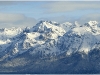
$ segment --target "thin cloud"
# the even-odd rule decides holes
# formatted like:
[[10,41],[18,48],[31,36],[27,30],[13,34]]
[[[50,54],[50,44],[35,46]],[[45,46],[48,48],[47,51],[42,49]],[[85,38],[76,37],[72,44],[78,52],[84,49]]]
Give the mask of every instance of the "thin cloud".
[[60,16],[53,17],[43,18],[38,19],[41,20],[46,20],[55,21],[61,23],[68,22],[75,23],[73,22],[77,21],[82,25],[90,21],[96,21],[100,23],[100,14],[98,13],[90,13],[92,14],[87,14],[82,16],[78,18],[74,17],[68,17],[64,15]]
[[46,3],[48,4],[41,6],[44,8],[45,8],[47,13],[56,13],[59,12],[57,13],[61,12],[65,12],[79,10],[87,10],[91,9],[89,10],[96,9],[100,9],[100,2],[96,1],[57,1],[59,2],[54,2]]
[[59,23],[70,22],[74,22],[76,20],[75,17],[66,17],[65,15],[61,15],[61,16],[50,17],[42,18],[38,19],[40,20],[44,20],[55,21]]
[[21,14],[10,14],[4,13],[0,13],[0,26],[1,28],[5,28],[8,27],[6,28],[11,27],[21,27],[30,26],[34,26],[36,24],[37,20],[33,18],[27,17],[25,15]]
[[83,16],[78,19],[79,22],[83,24],[85,23],[83,22],[94,21],[98,21],[100,24],[100,14],[98,13],[91,13],[93,14],[88,14]]
[[25,19],[25,16],[21,14],[8,14],[0,13],[0,22],[6,22],[4,23],[12,22],[12,23],[17,21],[21,21]]

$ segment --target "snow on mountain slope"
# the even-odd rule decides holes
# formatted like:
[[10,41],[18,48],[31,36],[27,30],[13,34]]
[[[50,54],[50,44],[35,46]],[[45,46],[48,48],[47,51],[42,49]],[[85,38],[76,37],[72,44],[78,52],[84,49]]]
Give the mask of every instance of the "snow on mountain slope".
[[[20,54],[21,54],[27,51],[30,51],[30,55],[31,54],[42,52],[42,54],[46,55],[49,54],[57,53],[59,51],[57,47],[56,48],[56,43],[59,38],[60,37],[64,35],[65,34],[65,30],[62,28],[58,26],[58,23],[50,21],[40,21],[40,22],[36,24],[37,25],[31,28],[27,27],[26,28],[22,30],[17,30],[19,31],[15,30],[11,32],[13,33],[11,35],[10,33],[11,30],[9,30],[5,33],[9,33],[5,35],[7,36],[7,37],[10,41],[10,43],[4,50],[3,48],[1,52],[4,52],[3,55],[4,53],[3,57],[5,54],[8,55],[6,58],[8,57],[12,57],[17,55]],[[8,37],[10,34],[11,36],[12,37]],[[6,45],[7,45],[7,43],[3,44]],[[4,48],[3,45],[1,46]],[[16,35],[13,35],[14,34]]]
[[66,22],[58,25],[65,30],[67,32],[72,29],[78,27],[82,26],[77,22],[79,21],[75,21],[74,23]]
[[[59,39],[58,44],[59,49],[67,52],[67,55],[70,55],[71,53],[79,51],[80,52],[86,52],[84,53],[88,54],[88,52],[94,48],[96,48],[94,46],[98,43],[100,43],[100,28],[97,28],[97,24],[99,24],[95,21],[91,21],[89,22],[84,25],[80,27],[76,27],[72,29],[68,32],[64,34],[64,36]],[[95,29],[95,33],[94,31]]]
[[56,46],[56,42],[58,39],[60,37],[64,35],[65,31],[64,29],[58,26],[58,23],[50,21],[41,21],[34,27],[32,27],[34,28],[30,30],[32,31],[39,34],[37,37],[36,39],[35,37],[36,42],[39,44],[38,47],[34,48],[34,49],[31,53],[31,54],[37,52],[43,52],[45,56],[47,54],[53,54],[51,53],[58,52],[59,51],[57,47]]
[[2,56],[2,60],[3,60],[8,57],[13,57],[28,51],[32,55],[37,54],[45,56],[51,55],[49,56],[57,55],[61,53],[66,52],[67,55],[69,55],[74,52],[85,52],[87,55],[89,51],[96,48],[100,48],[100,28],[98,26],[98,22],[94,21],[90,21],[90,22],[83,24],[85,25],[80,25],[76,20],[74,24],[72,23],[67,22],[62,24],[56,23],[58,22],[50,21],[41,21],[34,26],[35,27],[29,28],[31,27],[27,27],[24,29],[18,28],[4,29],[0,29],[0,56]]
[[66,32],[70,30],[75,27],[73,23],[67,22],[60,24],[59,26],[63,28]]
[[4,28],[5,29],[0,29],[0,52],[4,50],[9,46],[10,46],[10,45],[12,41],[11,39],[21,33],[22,29],[20,28],[16,28],[12,27],[14,28],[8,28],[10,29]]
[[[3,39],[11,38],[19,34],[21,34],[19,33],[23,30],[21,28],[17,28],[14,27],[7,29],[8,28],[0,29],[0,39]],[[5,37],[6,37],[7,38],[5,38]]]

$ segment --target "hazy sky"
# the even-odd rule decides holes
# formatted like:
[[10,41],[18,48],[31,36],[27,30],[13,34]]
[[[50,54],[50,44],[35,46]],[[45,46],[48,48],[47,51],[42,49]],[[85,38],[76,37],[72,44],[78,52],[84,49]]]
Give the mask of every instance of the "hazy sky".
[[100,1],[0,1],[0,28],[9,27],[18,27],[33,26],[40,20],[47,20],[56,21],[60,23],[70,21],[68,22],[79,21],[80,23],[83,22],[88,22],[90,20],[95,20],[100,21]]

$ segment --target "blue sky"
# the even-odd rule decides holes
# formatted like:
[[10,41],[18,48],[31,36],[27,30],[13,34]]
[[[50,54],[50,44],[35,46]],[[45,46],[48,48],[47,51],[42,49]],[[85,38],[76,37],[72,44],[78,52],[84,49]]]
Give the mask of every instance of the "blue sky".
[[100,1],[0,1],[0,24],[1,28],[8,27],[18,27],[33,26],[40,20],[47,20],[56,21],[60,23],[66,22],[68,21],[70,22],[79,21],[80,23],[87,22],[90,20],[95,20],[100,21]]

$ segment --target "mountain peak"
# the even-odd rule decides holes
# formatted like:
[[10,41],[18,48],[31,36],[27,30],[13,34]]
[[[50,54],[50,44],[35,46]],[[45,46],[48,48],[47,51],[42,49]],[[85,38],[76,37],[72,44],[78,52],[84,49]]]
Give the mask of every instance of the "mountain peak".
[[47,23],[55,25],[59,25],[60,23],[55,22],[57,21],[50,21],[46,20],[48,21],[42,20],[40,21],[36,24],[40,24]]
[[96,21],[89,21],[88,23],[90,26],[97,25],[99,23]]
[[[60,45],[64,47],[63,49],[65,49],[69,50],[68,52],[72,51],[73,53],[73,49],[77,49],[74,51],[80,51],[75,47],[80,47],[78,48],[82,51],[86,51],[85,48],[80,48],[81,46],[83,47],[87,47],[87,51],[88,51],[90,46],[92,46],[96,43],[94,42],[95,35],[93,34],[97,34],[92,32],[93,31],[95,31],[98,23],[97,21],[88,21],[90,22],[86,23],[86,26],[80,26],[80,25],[76,20],[75,23],[66,22],[61,24],[58,23],[54,21],[41,21],[39,22],[35,25],[35,26],[31,28],[27,27],[26,28],[22,30],[14,28],[8,29],[3,29],[8,31],[3,31],[6,32],[8,34],[10,34],[8,38],[7,39],[14,44],[18,43],[18,49],[20,54],[20,51],[22,51],[26,49],[26,51],[31,48],[35,48],[33,50],[39,51],[39,50],[43,51],[45,49],[47,52],[47,49],[52,51],[51,45],[52,46],[53,46],[55,50],[55,51],[59,51],[61,49],[56,44],[59,39],[61,38]],[[20,38],[17,38],[13,40],[10,40],[9,38],[13,38],[15,36],[21,37]],[[9,44],[8,45],[9,41],[8,40],[8,43],[6,43],[6,44],[9,49],[10,46],[9,45],[13,46],[15,45]],[[1,38],[5,39],[4,38],[6,36],[8,37],[8,35],[4,35],[3,34],[3,38],[2,35],[1,34]],[[95,43],[93,45],[90,45],[87,44],[93,44],[91,43]],[[24,35],[25,37],[25,39],[22,38]],[[2,42],[4,43],[4,45],[6,40]],[[86,43],[89,47],[88,47],[85,45]],[[40,46],[38,49],[37,46]],[[89,38],[88,40],[86,39]],[[85,41],[84,43],[82,42]],[[81,45],[79,44],[82,43]],[[16,35],[14,35],[15,33]],[[91,41],[93,40],[94,40],[94,41]],[[18,35],[19,34],[21,35]],[[13,37],[10,37],[11,36]],[[62,47],[61,48],[62,50]]]
[[[62,24],[59,25],[59,23],[52,21],[41,21],[38,23],[33,27],[27,27],[23,29],[17,28],[19,29],[15,28],[7,29],[9,28],[1,29],[0,30],[0,68],[0,73],[4,73],[2,72],[6,71],[6,73],[25,73],[31,71],[30,73],[48,73],[48,72],[52,73],[51,69],[52,70],[56,72],[52,72],[54,73],[71,73],[75,71],[76,71],[77,74],[79,70],[80,74],[81,73],[88,70],[90,72],[94,71],[94,73],[96,73],[94,69],[95,68],[99,70],[100,64],[100,59],[99,61],[100,55],[100,28],[98,28],[96,29],[98,22],[96,21],[89,21],[86,25],[80,26],[80,24],[76,21],[73,23],[66,22]],[[92,69],[89,70],[89,64],[91,69],[91,65],[93,66]],[[94,65],[95,62],[93,61],[96,61],[96,68]],[[59,69],[59,64],[60,66],[62,70]],[[87,57],[86,59],[84,58]],[[74,65],[74,70],[73,68]],[[84,72],[87,73],[89,72]],[[40,72],[39,70],[40,68]]]
[[93,27],[98,25],[98,22],[96,21],[90,21],[84,24],[84,25],[88,26]]

